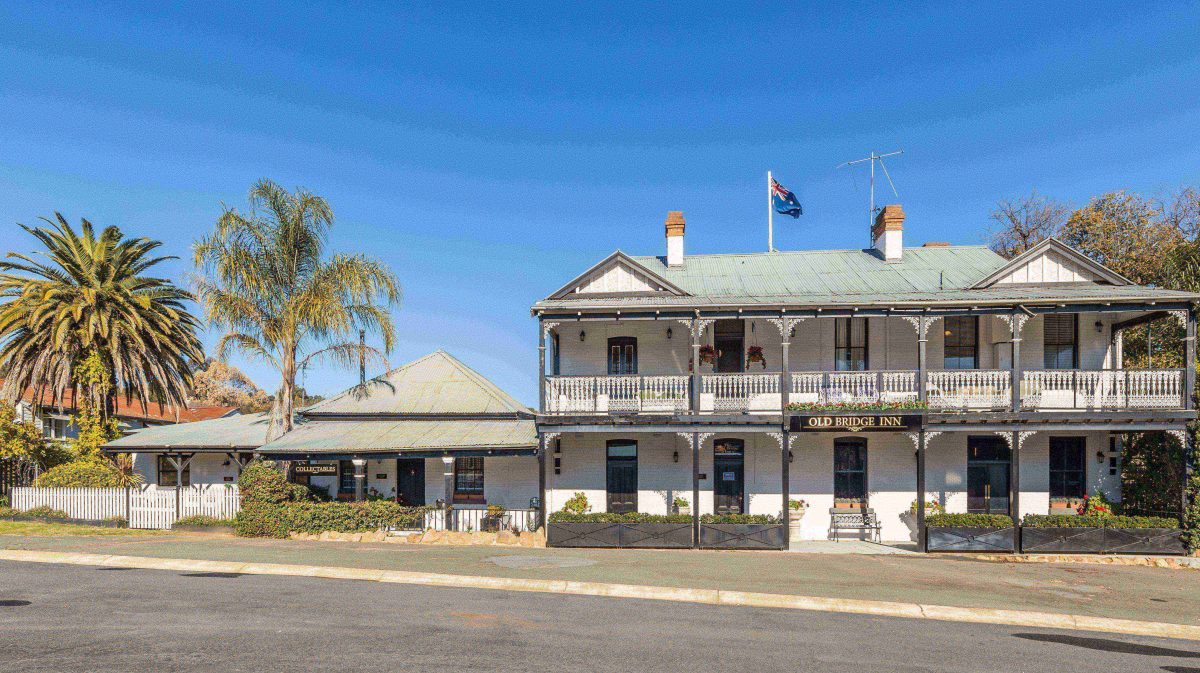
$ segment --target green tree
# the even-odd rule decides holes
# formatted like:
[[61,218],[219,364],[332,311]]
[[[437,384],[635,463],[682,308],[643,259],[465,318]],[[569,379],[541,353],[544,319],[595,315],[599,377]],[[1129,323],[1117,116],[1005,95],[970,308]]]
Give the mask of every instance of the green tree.
[[1169,282],[1163,261],[1178,246],[1185,242],[1184,233],[1165,218],[1162,203],[1125,191],[1109,192],[1093,199],[1088,204],[1072,213],[1061,233],[1064,241],[1098,262],[1139,284],[1150,285],[1163,285]]
[[[127,239],[117,227],[107,227],[97,236],[91,223],[84,219],[78,234],[58,212],[53,220],[43,217],[48,226],[35,228],[19,225],[45,247],[36,255],[9,253],[0,264],[0,352],[0,376],[5,379],[4,398],[14,402],[25,388],[51,393],[56,404],[61,404],[69,387],[107,419],[121,394],[129,401],[154,402],[174,408],[185,405],[193,367],[203,358],[200,343],[195,333],[198,322],[183,305],[191,296],[167,280],[147,275],[148,271],[170,257],[151,256],[161,243],[145,238]],[[108,377],[103,390],[93,384],[80,386],[73,376],[79,363],[91,355],[99,358]]]
[[383,358],[378,350],[359,345],[358,328],[380,333],[386,352],[391,350],[396,337],[389,310],[400,301],[400,283],[384,264],[362,255],[333,254],[326,258],[327,237],[333,224],[333,212],[324,198],[303,190],[292,193],[264,178],[249,191],[250,212],[225,209],[213,232],[196,243],[194,250],[198,271],[197,294],[206,310],[210,323],[225,330],[217,345],[216,356],[223,361],[233,350],[272,366],[282,379],[273,410],[284,433],[292,428],[298,371],[320,357],[344,366],[356,365],[360,357]]

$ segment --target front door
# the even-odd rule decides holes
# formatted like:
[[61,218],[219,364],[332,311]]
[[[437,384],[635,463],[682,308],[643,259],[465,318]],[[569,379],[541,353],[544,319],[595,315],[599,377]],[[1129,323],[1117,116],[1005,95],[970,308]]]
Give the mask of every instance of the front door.
[[968,492],[968,512],[973,513],[998,514],[1009,514],[1009,480],[1011,460],[1011,452],[1007,443],[999,437],[971,436],[968,439],[968,460],[967,464]]
[[744,347],[745,333],[744,324],[741,319],[716,320],[714,335],[714,347],[716,351],[716,373],[739,373],[744,371]]
[[397,502],[403,505],[412,506],[425,506],[425,460],[421,458],[406,458],[397,460]]
[[744,444],[742,440],[734,439],[714,440],[714,512],[719,515],[726,514],[744,514]]
[[637,448],[636,442],[627,440],[612,440],[607,443],[607,476],[606,480],[607,502],[607,511],[613,513],[638,512],[638,481]]

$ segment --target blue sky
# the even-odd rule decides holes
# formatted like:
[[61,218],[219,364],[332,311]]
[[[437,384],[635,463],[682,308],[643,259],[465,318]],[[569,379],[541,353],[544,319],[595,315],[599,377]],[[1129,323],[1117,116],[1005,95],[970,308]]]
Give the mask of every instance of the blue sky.
[[[577,2],[480,8],[429,6],[196,3],[186,8],[90,5],[85,9],[8,0],[0,10],[0,252],[31,247],[31,240],[14,226],[55,211],[165,241],[167,250],[184,258],[167,271],[184,283],[193,239],[210,228],[224,203],[243,206],[249,185],[263,176],[328,197],[337,216],[333,248],[374,254],[392,266],[406,289],[393,365],[445,347],[530,405],[536,402],[536,328],[528,306],[616,248],[635,254],[662,254],[665,211],[680,208],[688,218],[687,253],[765,250],[765,170],[799,195],[807,213],[798,221],[777,221],[777,248],[862,248],[867,240],[866,174],[834,167],[872,151],[906,150],[890,165],[906,210],[906,240],[981,244],[994,201],[1037,191],[1078,204],[1106,190],[1129,188],[1157,195],[1200,180],[1200,51],[1195,49],[1200,10],[1194,3],[866,4],[697,4],[582,7]],[[329,394],[355,382],[356,372],[312,370],[305,375],[308,390]],[[273,391],[278,379],[262,367],[239,362],[263,387]]]

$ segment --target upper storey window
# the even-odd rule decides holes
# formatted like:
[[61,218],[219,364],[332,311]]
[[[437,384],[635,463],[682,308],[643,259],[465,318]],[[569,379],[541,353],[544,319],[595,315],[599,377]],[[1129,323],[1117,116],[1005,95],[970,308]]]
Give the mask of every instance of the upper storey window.
[[866,318],[835,318],[835,369],[839,371],[859,371],[866,370],[868,365],[868,324]]
[[1071,369],[1078,366],[1077,329],[1078,322],[1076,314],[1045,315],[1044,324],[1044,342],[1043,346],[1044,360],[1044,369]]
[[613,337],[608,340],[608,375],[628,375],[637,374],[637,340],[633,337]]
[[955,316],[944,318],[944,369],[973,369],[978,368],[978,318],[974,316]]

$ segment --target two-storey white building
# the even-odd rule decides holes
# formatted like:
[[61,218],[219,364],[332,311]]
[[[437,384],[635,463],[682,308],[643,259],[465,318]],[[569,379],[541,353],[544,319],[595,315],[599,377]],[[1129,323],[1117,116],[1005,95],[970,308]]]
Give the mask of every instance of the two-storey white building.
[[[667,215],[665,256],[631,256],[617,251],[531,307],[540,324],[541,381],[539,431],[545,451],[545,508],[551,513],[582,492],[593,511],[669,514],[685,503],[693,517],[692,534],[640,543],[680,546],[703,543],[702,515],[738,513],[782,516],[793,499],[808,505],[799,524],[803,540],[877,532],[840,529],[855,518],[838,515],[869,512],[882,540],[920,540],[926,504],[935,501],[950,512],[1041,514],[1095,492],[1120,500],[1121,431],[1167,431],[1183,440],[1185,423],[1193,418],[1195,295],[1137,285],[1052,238],[1009,261],[982,246],[904,245],[904,212],[895,204],[880,211],[873,229],[874,249],[685,255],[683,213]],[[1158,319],[1177,319],[1187,328],[1187,369],[1124,369],[1121,331]],[[786,546],[786,536],[744,530],[719,532],[734,547]],[[589,544],[586,534],[568,544]]]

